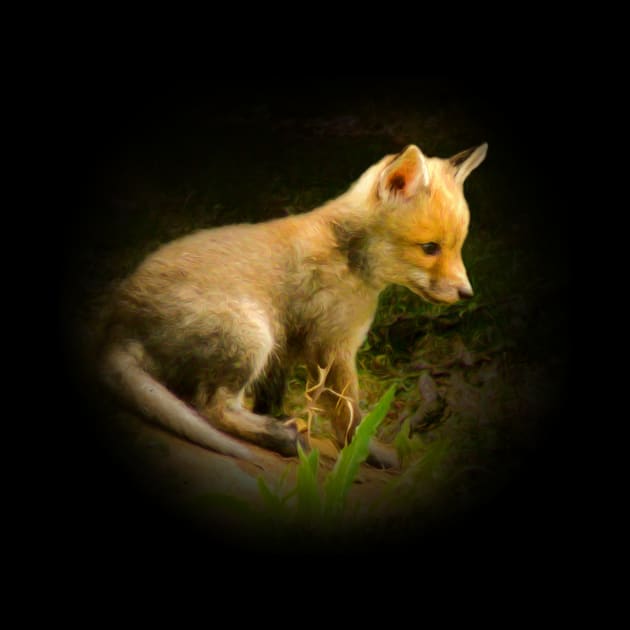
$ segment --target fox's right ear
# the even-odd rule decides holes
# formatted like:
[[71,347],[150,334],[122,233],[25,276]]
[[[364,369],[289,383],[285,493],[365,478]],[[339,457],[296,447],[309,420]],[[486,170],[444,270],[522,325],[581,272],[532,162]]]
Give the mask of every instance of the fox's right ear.
[[450,164],[454,169],[455,180],[462,184],[471,172],[482,163],[486,156],[488,147],[487,143],[483,143],[482,145],[468,149],[457,154],[449,159]]
[[406,200],[412,197],[422,188],[428,187],[430,182],[427,160],[418,147],[414,145],[409,145],[382,171],[379,178],[378,191],[379,198],[392,201],[399,200]]

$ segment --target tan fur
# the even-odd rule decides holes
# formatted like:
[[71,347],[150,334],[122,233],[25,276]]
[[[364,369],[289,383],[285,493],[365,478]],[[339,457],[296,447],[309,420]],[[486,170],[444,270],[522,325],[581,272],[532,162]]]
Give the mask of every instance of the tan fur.
[[[373,320],[380,291],[390,283],[402,284],[430,301],[452,303],[471,290],[460,254],[468,230],[469,214],[462,188],[462,170],[471,170],[485,158],[485,144],[460,164],[425,156],[413,145],[397,156],[387,156],[371,168],[344,194],[312,212],[254,225],[245,224],[200,231],[165,245],[150,256],[121,285],[113,301],[103,368],[108,383],[150,418],[191,440],[222,452],[240,453],[233,438],[221,439],[218,429],[286,454],[295,453],[297,435],[294,424],[278,422],[264,413],[253,413],[242,406],[243,393],[249,386],[259,393],[261,408],[278,397],[287,370],[297,363],[305,364],[313,381],[319,377],[318,367],[328,367],[327,394],[318,401],[330,416],[340,444],[352,434],[360,419],[355,356]],[[441,254],[432,256],[423,253],[420,243],[439,242]],[[352,402],[342,405],[334,392],[341,393]]]

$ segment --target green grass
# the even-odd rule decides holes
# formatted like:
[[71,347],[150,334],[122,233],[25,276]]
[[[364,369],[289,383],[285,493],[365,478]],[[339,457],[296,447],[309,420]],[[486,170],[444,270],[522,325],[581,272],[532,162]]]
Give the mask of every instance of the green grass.
[[357,476],[360,467],[369,455],[369,444],[392,404],[396,386],[391,386],[368,414],[364,418],[357,429],[353,440],[341,450],[333,468],[323,476],[323,481],[320,482],[319,452],[315,447],[308,454],[298,445],[299,464],[296,475],[297,479],[295,487],[286,489],[279,483],[280,490],[272,491],[261,476],[258,477],[259,489],[267,508],[267,514],[276,521],[283,521],[285,525],[296,524],[301,528],[319,533],[338,531],[352,515],[352,506],[348,499],[348,494]]

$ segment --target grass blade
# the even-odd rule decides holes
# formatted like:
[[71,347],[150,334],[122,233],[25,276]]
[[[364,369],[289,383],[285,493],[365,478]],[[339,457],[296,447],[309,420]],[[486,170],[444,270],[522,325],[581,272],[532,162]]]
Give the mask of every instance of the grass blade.
[[310,453],[306,454],[298,442],[298,447],[299,465],[297,471],[297,515],[300,520],[307,522],[318,520],[321,515],[322,507],[322,501],[318,486],[319,451],[313,448]]
[[392,385],[379,401],[372,411],[368,413],[359,425],[351,442],[343,448],[332,471],[328,475],[325,485],[325,513],[332,518],[340,517],[342,513],[346,496],[356,476],[360,466],[365,460],[369,453],[369,443],[374,436],[378,427],[385,417],[393,401],[396,385]]
[[283,511],[284,506],[281,498],[272,492],[262,476],[258,476],[257,480],[259,492],[264,501],[269,514],[274,517],[278,517]]

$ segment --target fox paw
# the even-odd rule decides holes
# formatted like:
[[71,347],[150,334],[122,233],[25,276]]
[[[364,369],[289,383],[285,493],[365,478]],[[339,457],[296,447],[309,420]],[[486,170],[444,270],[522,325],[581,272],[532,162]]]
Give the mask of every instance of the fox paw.
[[396,449],[387,444],[373,438],[370,442],[369,449],[369,454],[367,459],[367,463],[373,466],[381,468],[400,468],[400,461]]
[[310,451],[311,447],[308,431],[308,424],[303,418],[290,418],[281,423],[295,434],[295,455],[297,455],[297,444],[299,443],[302,449],[306,452]]

